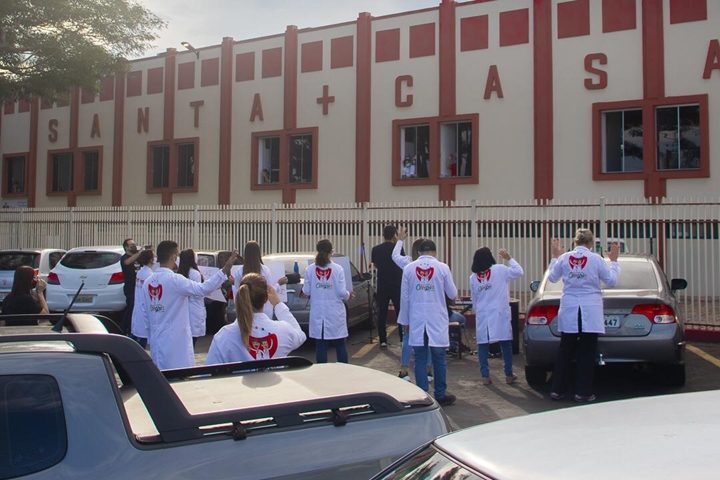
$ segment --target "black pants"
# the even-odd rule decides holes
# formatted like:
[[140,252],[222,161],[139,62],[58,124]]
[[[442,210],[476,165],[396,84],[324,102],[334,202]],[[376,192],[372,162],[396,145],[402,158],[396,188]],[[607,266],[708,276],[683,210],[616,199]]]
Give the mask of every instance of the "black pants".
[[565,395],[572,361],[575,356],[577,361],[575,387],[576,395],[587,396],[592,395],[592,388],[595,369],[598,335],[597,333],[582,333],[582,317],[580,309],[578,309],[578,333],[562,333],[560,345],[557,352],[553,379],[552,392]]
[[[378,288],[376,293],[378,304],[378,335],[380,343],[387,343],[387,333],[386,331],[387,317],[389,302],[392,301],[396,314],[399,318],[400,306],[400,287],[378,285]],[[402,341],[403,337],[403,328],[398,329],[400,341]]]
[[125,295],[126,301],[126,308],[124,312],[120,327],[126,336],[131,334],[132,318],[134,306],[134,290],[132,295]]

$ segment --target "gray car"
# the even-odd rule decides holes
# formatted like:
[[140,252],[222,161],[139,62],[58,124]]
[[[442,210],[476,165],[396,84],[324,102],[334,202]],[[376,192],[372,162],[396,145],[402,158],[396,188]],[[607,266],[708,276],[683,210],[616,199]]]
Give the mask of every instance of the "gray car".
[[[687,282],[683,279],[668,280],[658,262],[650,255],[624,255],[619,257],[621,271],[616,287],[602,290],[606,334],[599,336],[597,364],[618,363],[651,364],[663,370],[665,383],[672,386],[682,386],[685,382],[685,353],[684,316],[674,292],[687,288]],[[540,384],[546,381],[548,371],[553,369],[556,354],[560,341],[557,316],[563,286],[562,281],[550,283],[546,272],[543,280],[530,285],[536,294],[527,307],[526,322],[524,333],[525,372],[529,384]]]

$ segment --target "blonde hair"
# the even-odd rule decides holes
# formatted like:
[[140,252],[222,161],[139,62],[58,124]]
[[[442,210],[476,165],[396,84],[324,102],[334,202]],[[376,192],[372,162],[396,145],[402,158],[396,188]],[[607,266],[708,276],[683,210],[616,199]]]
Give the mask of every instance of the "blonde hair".
[[593,233],[591,230],[584,228],[580,228],[576,230],[574,240],[575,246],[584,246],[588,248],[593,249],[594,248],[595,238]]
[[253,323],[254,313],[261,312],[268,297],[268,291],[267,282],[263,276],[256,273],[249,273],[242,277],[235,300],[235,304],[237,320],[241,335],[243,345],[249,348],[249,338]]

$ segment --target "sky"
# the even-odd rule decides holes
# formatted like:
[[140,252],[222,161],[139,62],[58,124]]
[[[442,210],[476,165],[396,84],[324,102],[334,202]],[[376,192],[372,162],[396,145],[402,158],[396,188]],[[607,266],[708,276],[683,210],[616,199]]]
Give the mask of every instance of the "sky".
[[197,48],[221,44],[223,37],[232,37],[235,41],[283,33],[288,25],[296,25],[299,29],[357,20],[359,12],[367,12],[376,16],[438,6],[441,0],[136,0],[168,23],[167,28],[160,31],[154,47],[146,51],[143,56],[151,57],[172,47],[182,50],[181,42],[186,41]]

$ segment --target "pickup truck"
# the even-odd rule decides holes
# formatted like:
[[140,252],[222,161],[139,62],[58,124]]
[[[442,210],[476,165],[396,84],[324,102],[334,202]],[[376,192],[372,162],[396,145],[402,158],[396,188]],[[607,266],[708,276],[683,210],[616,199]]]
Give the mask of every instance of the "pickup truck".
[[127,337],[105,333],[0,333],[0,454],[0,479],[21,477],[31,479],[210,478],[214,479],[261,478],[305,479],[334,478],[369,478],[408,452],[450,430],[448,419],[437,403],[420,388],[393,376],[364,367],[342,364],[318,364],[296,357],[161,371],[156,368],[146,351]]

